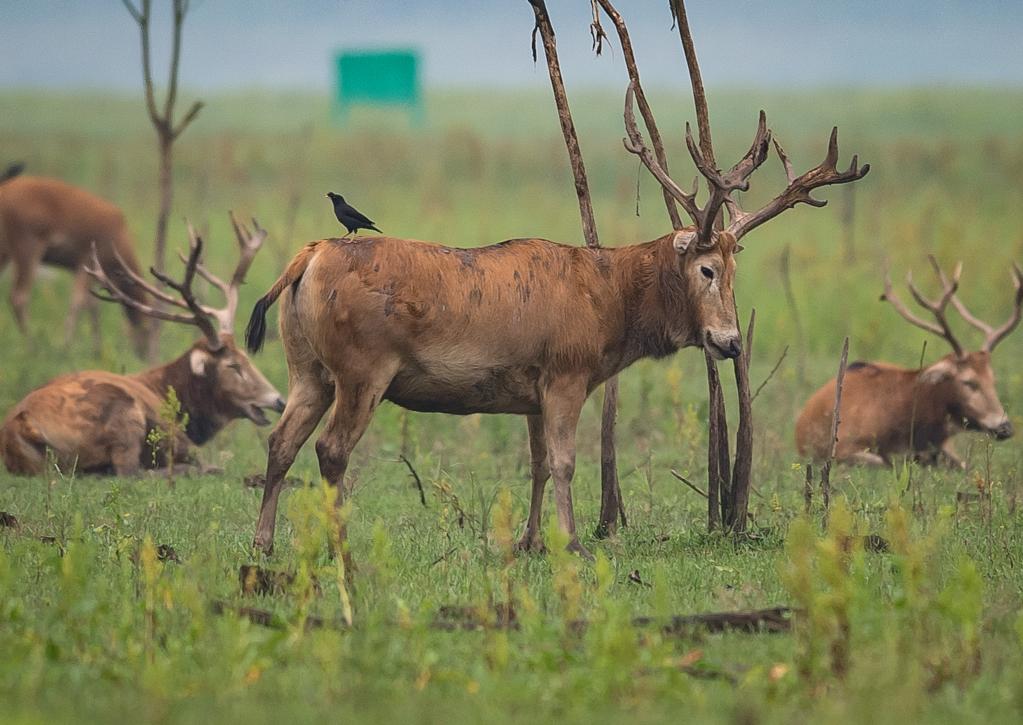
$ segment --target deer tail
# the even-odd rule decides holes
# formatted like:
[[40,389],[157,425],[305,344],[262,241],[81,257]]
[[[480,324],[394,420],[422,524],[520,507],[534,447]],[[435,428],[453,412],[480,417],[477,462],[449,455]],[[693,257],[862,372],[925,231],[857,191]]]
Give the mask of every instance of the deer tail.
[[21,411],[0,428],[0,454],[8,471],[16,475],[35,475],[43,472],[46,460],[45,454],[46,446],[45,437],[30,423],[26,411]]
[[266,315],[269,309],[284,290],[290,286],[295,285],[300,281],[319,243],[317,240],[308,244],[293,258],[283,273],[268,291],[255,304],[246,329],[245,339],[248,350],[254,353],[259,351],[263,346],[266,330]]

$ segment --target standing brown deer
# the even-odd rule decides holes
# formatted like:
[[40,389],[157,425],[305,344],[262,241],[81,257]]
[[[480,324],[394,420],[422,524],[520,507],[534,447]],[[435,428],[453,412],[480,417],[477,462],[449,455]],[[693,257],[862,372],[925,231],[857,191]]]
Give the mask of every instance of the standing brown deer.
[[[101,262],[112,270],[116,282],[129,300],[146,305],[147,297],[143,288],[134,281],[140,272],[133,240],[128,230],[122,211],[113,204],[80,188],[57,179],[31,176],[16,176],[0,183],[0,273],[9,262],[14,269],[9,301],[21,333],[27,333],[27,306],[33,282],[40,263],[70,270],[74,276],[69,312],[65,325],[65,342],[69,343],[74,336],[77,319],[82,308],[88,306],[92,314],[94,336],[99,347],[99,329],[98,310],[88,294],[90,281],[86,269],[93,244]],[[125,304],[123,308],[131,326],[133,346],[141,357],[149,334],[149,324],[137,307]]]
[[[136,300],[120,285],[120,276],[106,270],[97,250],[86,269],[111,295],[111,299],[147,316],[197,326],[204,336],[173,362],[133,375],[119,375],[103,371],[87,371],[62,376],[33,391],[10,411],[0,430],[0,453],[9,472],[27,475],[42,473],[48,449],[60,464],[87,473],[113,472],[118,475],[133,475],[140,469],[191,462],[193,446],[203,445],[232,420],[246,418],[261,426],[269,423],[264,409],[284,410],[284,402],[278,392],[234,343],[232,329],[238,302],[238,290],[253,259],[267,235],[254,221],[254,232],[231,217],[242,258],[228,284],[213,275],[201,264],[202,240],[193,233],[182,283],[154,271],[154,276],[177,293],[177,297],[151,284],[132,271],[123,272],[133,284],[166,305],[184,312],[152,307]],[[181,413],[187,416],[183,434],[170,446],[151,447],[148,436],[153,429],[166,425],[160,419],[160,410],[172,387],[181,405]],[[191,288],[196,274],[223,291],[227,306],[218,310],[199,303]],[[174,460],[169,460],[165,450],[174,450]]]
[[[719,359],[740,354],[732,287],[739,238],[798,202],[821,206],[809,193],[816,188],[860,179],[870,167],[858,167],[855,157],[848,171],[837,171],[837,130],[832,133],[825,162],[796,178],[782,148],[774,143],[789,179],[785,191],[756,212],[745,213],[730,193],[747,188],[750,175],[766,160],[772,137],[762,112],[752,148],[726,173],[706,161],[687,130],[688,149],[712,190],[704,207],[696,204],[696,193],[681,190],[646,149],[632,115],[632,85],[626,99],[627,147],[640,156],[695,224],[646,243],[614,248],[577,248],[539,239],[518,239],[472,250],[383,236],[317,240],[305,246],[254,309],[246,332],[249,351],[259,350],[265,336],[267,309],[281,297],[280,328],[289,370],[289,399],[284,413],[270,437],[265,489],[253,546],[272,551],[278,497],[284,477],[299,450],[328,409],[334,407],[316,446],[322,477],[343,495],[342,479],[351,453],[383,399],[414,411],[455,413],[513,413],[527,416],[532,462],[533,488],[528,522],[519,547],[541,549],[540,514],[545,481],[553,474],[558,521],[573,551],[589,556],[577,538],[570,485],[574,470],[576,425],[585,399],[595,387],[642,357],[663,357],[687,346],[703,347]],[[729,225],[717,231],[713,224],[723,206],[729,212]]]
[[[925,298],[907,277],[911,296],[935,317],[936,324],[916,317],[893,292],[890,280],[886,279],[884,296],[904,318],[914,325],[946,340],[954,351],[923,369],[906,369],[884,363],[855,362],[848,367],[844,381],[835,459],[852,464],[889,465],[897,454],[911,452],[920,462],[935,463],[941,458],[952,467],[964,466],[953,447],[952,437],[962,430],[985,431],[1000,440],[1013,436],[1013,428],[998,397],[991,362],[991,351],[1019,324],[1023,302],[1023,273],[1017,265],[1012,268],[1015,287],[1014,309],[1008,321],[995,329],[971,314],[957,295],[961,266],[960,262],[950,279],[943,274],[934,257],[929,258],[942,284],[942,294],[936,301]],[[836,385],[834,378],[812,395],[797,420],[796,437],[799,454],[820,460],[828,458],[832,449],[831,430]],[[986,334],[981,350],[967,353],[951,331],[945,312],[950,301],[967,322]]]

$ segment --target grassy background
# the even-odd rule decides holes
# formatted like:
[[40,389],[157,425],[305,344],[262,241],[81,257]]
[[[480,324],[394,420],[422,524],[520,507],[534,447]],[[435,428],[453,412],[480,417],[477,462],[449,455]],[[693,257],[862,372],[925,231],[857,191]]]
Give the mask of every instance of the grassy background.
[[[503,560],[502,533],[510,519],[517,532],[529,503],[524,421],[508,417],[408,415],[405,444],[426,485],[428,507],[419,504],[403,465],[396,463],[406,416],[393,406],[383,406],[357,450],[351,468],[354,502],[349,525],[359,584],[354,594],[356,630],[304,633],[299,623],[306,610],[333,619],[340,615],[332,564],[321,554],[315,489],[284,494],[274,567],[319,573],[323,595],[265,597],[255,602],[293,625],[278,633],[212,614],[210,600],[237,600],[237,565],[247,562],[259,495],[239,480],[265,465],[265,430],[237,422],[200,452],[223,475],[180,480],[172,491],[160,480],[0,477],[0,509],[16,514],[31,534],[55,536],[68,544],[66,556],[30,537],[0,533],[0,717],[189,720],[215,709],[226,719],[276,720],[282,710],[304,719],[348,714],[367,720],[666,719],[680,711],[707,720],[788,721],[796,715],[875,721],[907,718],[1019,720],[1023,660],[1014,628],[1023,590],[1017,505],[1021,451],[1017,440],[995,445],[978,435],[959,443],[972,468],[966,474],[899,467],[896,472],[839,469],[836,486],[865,530],[886,533],[899,506],[914,510],[909,545],[891,555],[870,554],[837,581],[848,585],[853,611],[853,667],[845,679],[804,673],[806,634],[673,637],[631,630],[630,616],[799,603],[799,590],[779,574],[791,521],[801,511],[803,473],[792,443],[792,422],[805,397],[833,374],[843,336],[850,335],[852,357],[916,365],[925,337],[878,300],[884,267],[928,282],[925,253],[964,262],[963,297],[983,317],[1000,323],[1011,309],[1008,262],[1023,257],[1023,92],[996,89],[843,92],[718,92],[710,96],[717,154],[724,161],[744,152],[754,130],[755,111],[762,106],[797,167],[815,165],[823,155],[830,125],[841,126],[842,162],[857,152],[873,171],[854,188],[854,258],[844,248],[845,188],[823,192],[828,209],[799,208],[755,232],[739,259],[737,297],[743,319],[755,304],[759,316],[752,374],[755,385],[789,346],[787,359],[756,402],[754,481],[758,537],[742,545],[704,533],[705,502],[671,478],[673,467],[702,482],[706,447],[704,363],[698,353],[638,364],[623,375],[619,457],[631,526],[607,543],[591,542],[607,563],[587,568],[556,556]],[[226,210],[256,217],[271,232],[243,291],[243,314],[304,241],[338,233],[324,191],[339,190],[390,234],[472,246],[528,235],[579,242],[580,230],[570,176],[550,99],[544,94],[432,93],[423,129],[392,113],[357,113],[341,130],[330,122],[330,105],[319,97],[249,94],[214,97],[179,143],[171,247],[184,245],[184,217],[208,230],[208,256],[215,270],[234,263]],[[139,100],[0,93],[0,159],[24,159],[32,172],[81,184],[119,203],[148,255],[156,211],[154,142]],[[68,275],[50,272],[35,286],[30,339],[21,339],[9,313],[0,313],[0,408],[7,410],[29,390],[68,370],[141,368],[124,343],[123,318],[115,309],[104,309],[104,349],[97,359],[86,328],[68,351],[59,346],[67,300]],[[573,96],[601,237],[606,245],[653,239],[667,228],[657,188],[621,146],[621,97],[596,93]],[[506,580],[512,581],[525,616],[522,632],[438,634],[425,625],[440,605],[502,600]],[[589,531],[599,508],[598,399],[587,406],[579,433],[576,515]],[[653,94],[676,179],[694,175],[678,131],[690,113],[687,98]],[[994,359],[1002,401],[1019,427],[1023,377],[1018,366],[1023,337],[1009,337]],[[943,657],[961,660],[966,630],[979,622],[979,665],[962,680],[929,680]],[[184,563],[136,566],[132,558],[146,538],[174,545]],[[764,201],[782,187],[783,176],[775,158],[756,174],[747,207]],[[695,678],[679,671],[677,660],[700,650],[699,667],[735,673],[738,685]],[[280,345],[271,342],[256,363],[283,390],[287,374]],[[950,514],[956,491],[994,490],[991,515],[974,505]],[[183,350],[193,337],[188,329],[162,328],[166,358]],[[780,257],[788,249],[799,325],[783,293]],[[312,445],[306,445],[292,473],[308,481],[317,479]],[[983,611],[973,620],[948,614],[979,590]],[[574,613],[596,622],[584,637],[570,636],[563,622]],[[974,562],[981,580],[972,589],[960,581],[965,556]],[[905,577],[919,558],[923,580],[915,590]],[[812,547],[814,561],[827,562],[830,539]],[[928,341],[928,359],[946,351],[938,340]],[[909,650],[898,643],[907,631],[918,634]],[[937,617],[934,628],[916,633],[916,624]],[[0,296],[6,298],[10,275],[0,277]],[[627,580],[635,569],[651,588]],[[911,469],[916,497],[904,493]]]

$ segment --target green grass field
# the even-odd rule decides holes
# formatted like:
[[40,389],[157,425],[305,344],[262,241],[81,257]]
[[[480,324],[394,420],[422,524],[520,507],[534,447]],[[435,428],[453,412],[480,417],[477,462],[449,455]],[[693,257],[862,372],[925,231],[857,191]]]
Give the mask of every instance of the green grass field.
[[[702,355],[690,349],[664,362],[641,362],[623,374],[618,456],[630,525],[609,541],[585,540],[599,557],[592,566],[559,554],[510,558],[507,541],[523,524],[529,495],[525,421],[508,417],[426,416],[383,405],[352,459],[349,536],[358,571],[350,594],[353,626],[343,626],[345,595],[325,545],[324,500],[310,443],[291,473],[312,485],[285,492],[272,567],[298,576],[284,594],[242,596],[237,568],[257,561],[249,550],[261,493],[241,481],[264,467],[267,430],[238,421],[199,452],[224,474],[167,481],[75,477],[71,471],[22,480],[0,472],[0,509],[18,516],[21,532],[0,528],[0,721],[263,721],[357,718],[359,722],[654,721],[683,718],[702,721],[1019,722],[1023,711],[1023,453],[1018,438],[998,445],[976,434],[959,439],[969,470],[952,472],[901,464],[894,470],[837,469],[831,531],[802,519],[804,469],[791,440],[794,416],[807,396],[834,374],[843,337],[850,336],[851,357],[917,365],[925,337],[878,300],[886,263],[897,280],[912,268],[931,291],[926,253],[949,265],[963,258],[962,295],[978,314],[1000,324],[1012,307],[1008,262],[1023,259],[1023,92],[991,89],[716,93],[710,100],[719,160],[735,158],[748,146],[760,106],[799,168],[820,162],[832,122],[840,125],[843,163],[856,151],[873,169],[854,191],[827,190],[828,208],[793,210],[746,238],[736,285],[741,316],[758,310],[752,379],[759,386],[787,346],[786,358],[755,403],[754,536],[739,541],[705,532],[706,502],[669,475],[673,467],[701,484],[706,478],[706,394]],[[215,97],[179,143],[171,247],[185,247],[184,218],[207,230],[208,257],[215,270],[234,264],[227,210],[256,217],[271,233],[243,291],[243,315],[304,241],[338,234],[325,192],[339,190],[390,234],[470,247],[526,235],[579,243],[579,219],[552,102],[546,94],[431,94],[426,128],[412,131],[403,117],[366,112],[345,130],[331,125],[329,104],[316,97],[248,94]],[[24,158],[32,172],[78,183],[121,204],[147,258],[156,216],[155,146],[139,99],[7,92],[0,95],[0,163]],[[68,351],[60,345],[70,279],[51,271],[34,288],[30,339],[20,338],[5,304],[11,275],[0,276],[0,410],[61,372],[90,368],[136,371],[118,310],[103,309],[104,350],[95,356],[87,326]],[[668,229],[658,189],[643,171],[636,217],[637,161],[621,147],[621,97],[580,93],[575,106],[602,241],[610,246],[651,239]],[[674,634],[630,625],[632,618],[778,605],[802,608],[792,634]],[[577,517],[591,532],[599,509],[599,393],[583,412],[575,486]],[[520,627],[449,632],[431,626],[440,607],[503,604],[511,591]],[[994,356],[1002,400],[1018,428],[1023,424],[1023,334],[1017,333]],[[679,180],[693,177],[679,129],[691,112],[684,96],[653,95]],[[780,191],[784,176],[774,158],[754,177],[748,207]],[[280,343],[271,340],[255,362],[282,391],[288,378]],[[211,611],[214,603],[272,611],[274,628]],[[848,550],[849,532],[881,534],[892,544],[888,554]],[[162,355],[169,360],[191,343],[191,330],[163,326]],[[785,295],[780,259],[789,248],[795,315]],[[425,508],[399,455],[404,450],[424,481]],[[159,562],[152,547],[172,545],[181,562]],[[853,252],[841,218],[854,199]],[[944,342],[930,339],[926,359],[945,354]],[[957,503],[957,492],[984,493],[981,502]],[[306,628],[310,614],[328,626]]]

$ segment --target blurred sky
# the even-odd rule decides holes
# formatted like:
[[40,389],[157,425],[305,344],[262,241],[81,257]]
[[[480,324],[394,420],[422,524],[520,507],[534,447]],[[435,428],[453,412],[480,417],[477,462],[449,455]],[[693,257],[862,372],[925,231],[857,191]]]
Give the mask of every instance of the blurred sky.
[[[706,83],[715,86],[813,87],[826,85],[885,86],[969,84],[1023,86],[1023,0],[728,0],[690,0],[687,5]],[[221,89],[258,87],[326,90],[331,87],[331,55],[338,48],[416,47],[422,51],[425,83],[435,86],[516,88],[548,84],[544,61],[534,68],[528,47],[534,18],[526,0],[193,0],[184,40],[182,83],[192,89]],[[0,0],[0,87],[28,87],[136,90],[140,83],[138,30],[119,0]],[[622,88],[621,56],[617,46],[598,61],[591,56],[588,0],[548,0],[569,87]],[[646,85],[675,88],[686,82],[666,0],[618,0],[615,5],[627,18]],[[159,21],[153,33],[157,71],[165,68],[170,0],[154,0]],[[605,20],[605,28],[613,38],[614,27]]]

